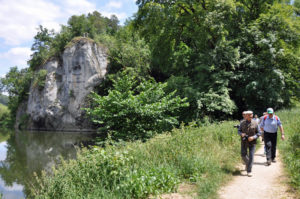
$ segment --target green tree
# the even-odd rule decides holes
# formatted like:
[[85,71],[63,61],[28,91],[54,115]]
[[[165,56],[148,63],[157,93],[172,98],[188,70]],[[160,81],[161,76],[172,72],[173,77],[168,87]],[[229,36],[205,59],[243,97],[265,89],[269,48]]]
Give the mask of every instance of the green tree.
[[[176,87],[180,96],[188,98],[192,108],[192,119],[196,119],[205,115],[209,115],[217,117],[225,117],[235,112],[235,103],[240,110],[249,109],[259,111],[269,106],[279,108],[290,105],[292,98],[299,98],[299,18],[294,15],[295,7],[291,6],[288,1],[263,0],[240,0],[236,1],[228,0],[205,0],[201,1],[191,0],[170,1],[148,0],[137,0],[139,9],[134,21],[135,28],[149,44],[151,51],[151,62],[150,73],[159,81],[169,81],[173,83],[172,88]],[[177,83],[173,79],[183,80]]]
[[33,74],[30,68],[21,69],[19,70],[16,66],[11,68],[4,78],[1,78],[1,83],[3,86],[3,90],[7,92],[9,94],[9,98],[8,107],[10,111],[12,121],[15,121],[16,114],[17,110],[21,103],[28,99],[28,94],[32,79],[33,75],[31,74]]
[[167,95],[164,90],[167,85],[166,83],[157,83],[153,80],[142,80],[141,82],[137,82],[135,77],[124,71],[117,80],[113,80],[113,89],[110,90],[107,96],[100,96],[95,93],[92,94],[92,96],[94,107],[86,109],[87,113],[92,119],[93,122],[102,126],[101,130],[110,133],[113,139],[133,140],[138,139],[147,139],[158,133],[168,130],[177,125],[178,125],[178,109],[187,106],[186,99],[181,99],[179,96],[175,97],[175,91]]
[[31,48],[31,49],[33,52],[32,56],[31,54],[31,58],[28,62],[28,63],[33,70],[36,69],[48,59],[51,55],[50,52],[49,54],[51,48],[51,44],[53,40],[54,35],[54,31],[52,29],[51,31],[41,25],[40,25],[37,33],[35,37],[34,38],[34,42]]

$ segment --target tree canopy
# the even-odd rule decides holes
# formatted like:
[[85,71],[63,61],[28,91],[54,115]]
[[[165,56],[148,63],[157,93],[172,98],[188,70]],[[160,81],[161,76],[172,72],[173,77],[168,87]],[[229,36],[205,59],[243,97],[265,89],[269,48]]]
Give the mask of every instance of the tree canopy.
[[151,51],[151,73],[158,79],[164,81],[170,81],[173,87],[177,87],[181,95],[189,97],[191,111],[194,112],[194,120],[201,115],[225,116],[237,110],[252,109],[256,111],[263,111],[268,105],[277,109],[290,105],[293,98],[299,98],[299,18],[297,14],[297,0],[294,7],[288,1],[260,0],[188,0],[170,1],[150,0],[137,0],[139,9],[134,22],[136,29],[149,44]]

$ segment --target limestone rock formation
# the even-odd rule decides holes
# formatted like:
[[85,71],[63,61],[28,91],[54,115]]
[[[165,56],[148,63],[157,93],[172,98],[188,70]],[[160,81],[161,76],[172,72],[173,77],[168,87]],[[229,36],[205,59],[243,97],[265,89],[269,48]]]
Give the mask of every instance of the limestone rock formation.
[[[61,58],[53,58],[47,61],[48,62],[39,69],[47,70],[45,86],[41,89],[33,84],[31,85],[29,97],[26,108],[26,113],[28,118],[27,129],[40,130],[75,131],[82,131],[91,130],[91,125],[85,117],[82,108],[84,108],[86,104],[86,96],[93,90],[95,86],[100,84],[106,74],[106,70],[108,63],[107,56],[105,48],[86,38],[78,38],[65,49]],[[24,110],[20,110],[19,112],[24,112]]]

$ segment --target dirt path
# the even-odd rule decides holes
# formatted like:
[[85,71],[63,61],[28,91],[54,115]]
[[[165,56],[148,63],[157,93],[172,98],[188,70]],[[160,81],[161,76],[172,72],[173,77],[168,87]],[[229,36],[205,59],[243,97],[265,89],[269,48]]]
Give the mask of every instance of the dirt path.
[[256,145],[260,147],[255,154],[254,158],[254,162],[252,170],[253,176],[249,178],[244,170],[244,166],[241,165],[241,174],[236,175],[230,183],[224,187],[219,191],[219,195],[221,199],[292,199],[296,198],[290,191],[289,193],[288,187],[283,183],[286,179],[283,171],[282,164],[278,158],[276,163],[273,163],[269,166],[265,166],[266,158],[263,153],[264,151],[263,146]]

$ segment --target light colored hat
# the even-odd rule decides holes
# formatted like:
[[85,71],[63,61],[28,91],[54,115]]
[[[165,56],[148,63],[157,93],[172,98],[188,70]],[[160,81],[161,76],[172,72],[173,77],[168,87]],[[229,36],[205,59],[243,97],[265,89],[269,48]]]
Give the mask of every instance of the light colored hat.
[[247,114],[253,114],[253,112],[249,110],[250,111],[245,111],[242,113]]
[[275,111],[271,108],[268,108],[267,111],[268,114],[273,114],[274,112]]

